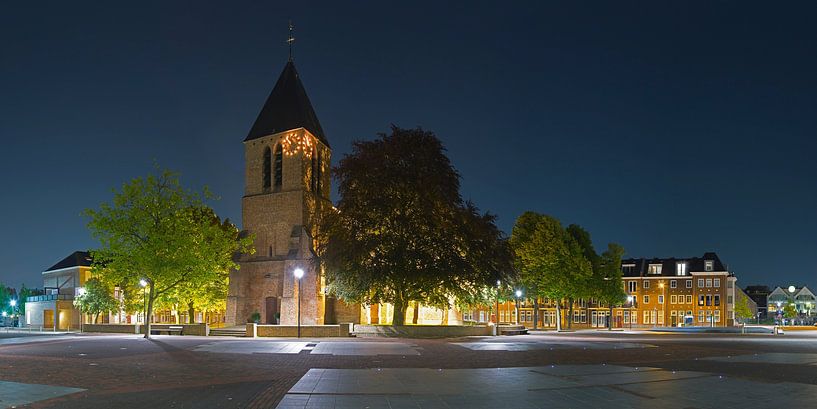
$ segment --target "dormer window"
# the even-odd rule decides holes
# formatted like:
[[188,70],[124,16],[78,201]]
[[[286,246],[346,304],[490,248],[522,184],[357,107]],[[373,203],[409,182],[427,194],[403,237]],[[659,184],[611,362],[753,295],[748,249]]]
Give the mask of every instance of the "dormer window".
[[660,264],[650,264],[648,268],[648,274],[661,274],[662,272],[662,265]]
[[714,269],[714,261],[710,260],[705,260],[704,269],[704,271],[709,272],[713,271]]
[[683,276],[687,275],[687,263],[685,262],[678,262],[676,265],[676,275],[679,276]]

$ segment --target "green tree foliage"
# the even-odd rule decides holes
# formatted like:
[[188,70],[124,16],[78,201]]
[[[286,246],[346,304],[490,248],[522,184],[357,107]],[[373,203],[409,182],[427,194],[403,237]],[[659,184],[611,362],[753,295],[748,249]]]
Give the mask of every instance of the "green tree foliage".
[[[88,226],[93,236],[100,241],[100,247],[92,251],[95,270],[104,281],[117,284],[124,288],[137,288],[139,280],[147,280],[146,339],[150,336],[150,324],[156,300],[186,283],[205,283],[216,272],[226,272],[239,266],[232,260],[236,253],[253,252],[251,238],[240,238],[235,227],[225,229],[212,210],[205,205],[202,198],[211,198],[207,191],[202,195],[187,190],[180,185],[177,175],[167,170],[135,179],[123,185],[121,191],[115,192],[111,203],[103,203],[98,210],[85,210],[90,219]],[[141,294],[132,294],[133,302]]]
[[13,289],[7,287],[0,282],[0,311],[4,311],[8,314],[11,314],[10,302],[12,298]]
[[100,314],[109,312],[117,309],[118,305],[117,301],[112,297],[112,288],[97,278],[90,278],[85,283],[84,288],[84,292],[76,297],[73,304],[84,314],[91,314],[93,318],[93,322],[95,325]]
[[784,318],[792,319],[797,317],[798,315],[795,304],[793,303],[787,303],[783,308],[783,314]]
[[608,329],[612,329],[613,307],[622,303],[626,297],[622,279],[621,260],[625,252],[622,246],[615,243],[609,243],[607,250],[602,253],[598,267],[598,272],[594,272],[595,282],[593,286],[595,290],[594,298],[608,305],[609,310]]
[[444,153],[442,143],[433,133],[419,129],[402,129],[393,126],[389,135],[381,134],[375,140],[354,142],[352,153],[342,159],[334,170],[340,197],[337,208],[323,214],[323,235],[319,240],[319,258],[324,264],[331,291],[345,301],[368,303],[388,302],[394,305],[393,325],[404,324],[406,310],[411,302],[420,302],[445,308],[454,300],[468,304],[479,302],[484,298],[484,288],[511,271],[510,254],[502,233],[495,225],[493,215],[480,213],[474,205],[463,201],[459,192],[459,176]]
[[745,322],[755,317],[750,307],[748,298],[738,290],[735,292],[739,293],[737,302],[735,304],[734,314],[736,319],[741,320]]
[[583,250],[575,238],[568,233],[554,217],[532,212],[526,212],[517,219],[510,240],[515,260],[515,265],[521,281],[528,289],[528,296],[546,297],[554,301],[557,307],[557,329],[561,330],[561,302],[567,298],[574,297],[578,288],[588,281],[592,271],[591,263],[584,255]]

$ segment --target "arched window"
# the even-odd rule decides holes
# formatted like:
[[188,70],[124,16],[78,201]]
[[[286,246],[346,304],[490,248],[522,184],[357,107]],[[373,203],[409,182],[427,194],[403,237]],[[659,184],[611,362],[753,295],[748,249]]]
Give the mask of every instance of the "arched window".
[[266,147],[264,151],[262,172],[263,174],[263,188],[268,190],[271,186],[271,151],[269,147]]
[[280,189],[282,185],[282,178],[283,152],[280,144],[275,147],[274,162],[274,185],[276,189]]

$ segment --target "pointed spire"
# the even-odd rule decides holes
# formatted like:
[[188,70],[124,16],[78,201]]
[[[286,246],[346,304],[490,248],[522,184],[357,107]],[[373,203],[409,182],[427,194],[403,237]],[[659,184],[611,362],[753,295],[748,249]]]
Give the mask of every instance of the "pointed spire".
[[259,138],[269,135],[303,127],[311,133],[327,146],[329,145],[303,85],[295,68],[294,62],[289,60],[259,114],[245,141]]
[[294,34],[294,27],[291,20],[289,22],[289,33],[288,37],[287,42],[289,46],[289,60],[287,61],[293,62],[294,60],[293,49],[293,45],[295,41]]

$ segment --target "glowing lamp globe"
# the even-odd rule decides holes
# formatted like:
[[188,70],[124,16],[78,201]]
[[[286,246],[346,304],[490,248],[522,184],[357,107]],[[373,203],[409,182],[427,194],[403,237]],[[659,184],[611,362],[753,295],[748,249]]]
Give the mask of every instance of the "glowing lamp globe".
[[303,277],[304,273],[303,269],[299,268],[296,268],[293,272],[294,276],[298,279],[300,279]]

